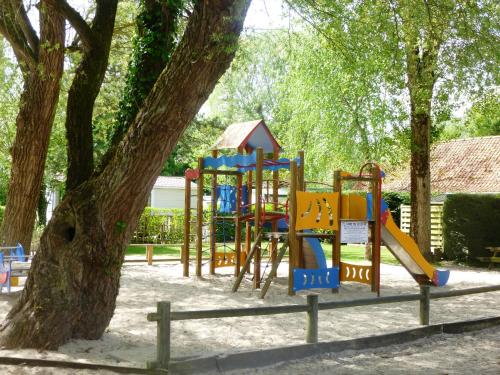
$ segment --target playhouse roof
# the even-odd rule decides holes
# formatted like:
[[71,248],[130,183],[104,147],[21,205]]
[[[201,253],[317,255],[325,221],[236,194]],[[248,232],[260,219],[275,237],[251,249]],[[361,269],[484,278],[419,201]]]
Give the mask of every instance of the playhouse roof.
[[[431,169],[431,186],[432,192],[447,193],[500,193],[500,136],[489,136],[454,140],[436,144],[432,147],[430,163]],[[389,174],[388,180],[382,188],[389,191],[410,191],[410,175],[409,164],[404,169],[395,173]]]
[[[156,181],[153,188],[174,189],[185,189],[185,177],[169,176],[159,176]],[[197,185],[195,183],[191,182],[191,184],[192,188],[196,188]]]
[[245,122],[232,124],[227,127],[225,131],[213,145],[213,149],[221,150],[222,149],[237,149],[241,148],[250,153],[251,152],[258,147],[262,147],[265,153],[278,152],[282,149],[274,137],[265,123],[263,119]]

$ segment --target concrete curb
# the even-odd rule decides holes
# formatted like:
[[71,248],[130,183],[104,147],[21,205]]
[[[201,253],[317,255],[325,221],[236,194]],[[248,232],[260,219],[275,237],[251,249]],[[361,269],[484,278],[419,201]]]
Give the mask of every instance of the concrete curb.
[[500,316],[491,318],[430,325],[400,332],[360,338],[356,339],[281,347],[263,350],[205,357],[176,362],[172,360],[168,373],[179,375],[198,374],[220,374],[226,371],[249,368],[265,367],[286,361],[295,360],[328,353],[336,353],[348,350],[363,350],[397,344],[401,344],[444,333],[455,334],[488,328],[500,325]]

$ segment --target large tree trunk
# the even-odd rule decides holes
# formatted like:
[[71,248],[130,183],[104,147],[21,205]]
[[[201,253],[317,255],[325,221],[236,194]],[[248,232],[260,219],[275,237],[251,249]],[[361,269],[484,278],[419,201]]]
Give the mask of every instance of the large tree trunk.
[[41,239],[41,248],[35,257],[26,286],[19,301],[9,314],[2,328],[1,343],[7,347],[57,348],[71,337],[93,339],[100,337],[109,323],[114,311],[125,247],[145,205],[150,190],[166,159],[187,126],[215,86],[216,82],[228,67],[234,55],[237,41],[250,0],[198,1],[189,20],[185,33],[168,66],[162,73],[117,151],[99,176],[82,184],[66,196],[57,209]]
[[0,240],[10,245],[21,243],[26,250],[30,249],[40,191],[53,121],[59,94],[60,82],[63,70],[64,50],[64,19],[52,8],[52,1],[42,1],[40,7],[44,9],[40,13],[41,36],[39,53],[36,68],[28,68],[24,70],[25,85],[20,101],[20,108],[16,123],[16,136],[12,150],[12,164],[6,206],[0,234]]
[[431,194],[430,161],[431,106],[437,61],[437,50],[430,50],[413,45],[407,52],[407,66],[408,86],[410,95],[411,115],[411,220],[410,233],[415,240],[424,256],[428,260],[432,260],[431,245],[431,219],[430,202]]

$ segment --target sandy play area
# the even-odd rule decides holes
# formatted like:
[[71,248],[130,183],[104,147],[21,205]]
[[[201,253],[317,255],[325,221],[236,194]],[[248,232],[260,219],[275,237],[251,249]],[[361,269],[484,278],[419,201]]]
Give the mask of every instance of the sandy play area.
[[[305,303],[305,292],[289,298],[286,293],[286,264],[281,265],[278,281],[273,284],[265,300],[258,299],[258,292],[252,290],[250,278],[245,280],[237,293],[230,292],[233,280],[232,269],[218,269],[218,276],[208,276],[208,269],[204,269],[205,276],[200,279],[194,277],[182,278],[182,264],[176,263],[148,265],[142,264],[125,264],[115,315],[102,339],[95,341],[75,340],[65,345],[57,352],[16,351],[0,350],[0,356],[47,358],[141,367],[155,356],[156,324],[146,321],[146,313],[155,311],[156,302],[162,300],[172,301],[173,310],[189,310]],[[478,333],[450,336],[445,335],[402,346],[359,352],[348,352],[293,364],[258,370],[249,370],[244,373],[303,374],[314,365],[318,370],[335,369],[342,373],[354,373],[359,370],[370,368],[370,373],[397,373],[406,372],[409,361],[419,362],[423,373],[427,364],[438,373],[459,373],[464,356],[461,352],[473,352],[478,360],[488,353],[488,360],[481,360],[483,373],[500,371],[500,330],[490,329]],[[293,314],[255,317],[184,321],[172,323],[172,358],[179,359],[221,353],[259,349],[305,343],[305,313]],[[418,327],[418,302],[403,303],[325,311],[319,312],[319,341],[330,341],[374,335]],[[500,291],[431,301],[431,324],[496,316],[500,314]],[[401,266],[381,265],[381,296],[419,292],[417,284]],[[457,289],[500,284],[500,272],[452,268],[449,283],[444,289]],[[365,284],[344,283],[339,294],[334,295],[327,290],[320,290],[319,302],[374,297]],[[24,369],[0,365],[0,373],[23,374],[36,374],[53,373],[48,369]],[[17,295],[0,294],[0,319],[5,316]],[[441,371],[431,362],[437,358],[447,362],[446,370]],[[75,374],[88,372],[71,370],[67,373]],[[58,374],[66,371],[54,370]]]

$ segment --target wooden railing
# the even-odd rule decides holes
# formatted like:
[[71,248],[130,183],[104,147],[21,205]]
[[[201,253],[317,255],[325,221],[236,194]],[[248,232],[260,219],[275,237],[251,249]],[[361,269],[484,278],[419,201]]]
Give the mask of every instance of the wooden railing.
[[157,302],[157,312],[147,314],[148,321],[157,321],[157,357],[155,361],[147,363],[149,369],[168,369],[170,359],[171,337],[171,321],[236,317],[283,314],[306,312],[306,343],[318,343],[318,310],[326,310],[401,302],[419,301],[419,320],[421,325],[429,325],[430,305],[430,300],[435,299],[455,297],[473,294],[500,291],[500,285],[489,286],[430,293],[430,286],[420,286],[420,293],[343,301],[337,301],[318,303],[318,295],[312,294],[307,296],[307,305],[288,305],[247,308],[236,308],[209,310],[175,311],[171,311],[171,303],[167,301]]

